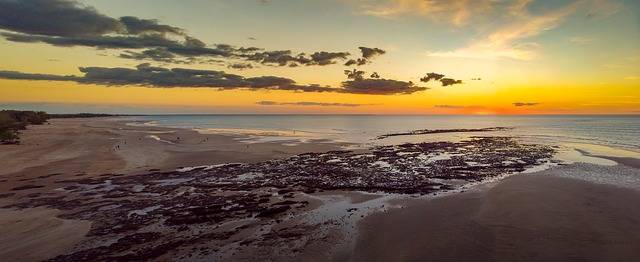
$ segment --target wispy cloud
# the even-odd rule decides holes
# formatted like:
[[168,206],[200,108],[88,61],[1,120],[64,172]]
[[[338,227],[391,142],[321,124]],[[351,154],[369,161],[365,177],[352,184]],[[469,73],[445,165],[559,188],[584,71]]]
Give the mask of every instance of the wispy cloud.
[[629,76],[625,77],[625,80],[630,80],[634,81],[636,80],[640,80],[640,76]]
[[535,106],[540,104],[541,103],[533,102],[514,102],[513,105],[517,107],[531,106]]
[[568,37],[568,41],[575,44],[581,44],[579,45],[587,44],[593,42],[593,39],[591,38],[579,36]]
[[270,101],[260,101],[256,102],[257,105],[270,106],[289,106],[287,105],[296,106],[311,106],[334,107],[358,107],[363,106],[380,105],[378,104],[366,104],[348,103],[326,102],[311,102],[307,101],[295,102],[282,102]]
[[484,108],[483,106],[475,105],[470,105],[466,106],[458,105],[440,104],[439,105],[435,105],[434,108],[447,109],[479,109]]
[[592,0],[590,8],[586,16],[592,18],[597,17],[604,17],[612,15],[618,12],[622,8],[622,4],[614,0]]
[[427,1],[423,0],[387,0],[385,1],[356,1],[359,5],[360,10],[363,14],[391,19],[409,15],[425,17],[437,22],[444,22],[458,26],[462,26],[468,24],[473,14],[482,13],[490,10],[495,1],[487,0],[431,0]]
[[517,9],[520,17],[514,22],[508,24],[492,32],[485,37],[474,40],[465,47],[453,51],[435,52],[428,52],[429,56],[489,59],[507,58],[521,60],[530,60],[535,58],[540,45],[534,42],[523,42],[523,40],[536,36],[559,25],[562,20],[567,16],[573,13],[583,1],[577,1],[558,9],[539,15],[529,15],[523,7],[530,2],[522,0],[520,4],[524,6]]

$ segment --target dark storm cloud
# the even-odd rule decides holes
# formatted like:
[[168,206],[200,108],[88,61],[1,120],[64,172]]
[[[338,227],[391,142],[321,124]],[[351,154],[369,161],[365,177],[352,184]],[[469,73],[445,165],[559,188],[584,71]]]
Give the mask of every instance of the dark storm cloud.
[[270,106],[283,106],[287,105],[300,106],[312,106],[335,107],[356,107],[372,105],[374,104],[365,104],[343,103],[338,103],[316,102],[310,102],[306,101],[298,102],[286,102],[264,101],[259,101],[255,103],[259,105]]
[[540,104],[541,103],[533,102],[514,102],[513,105],[517,107],[530,106],[535,106]]
[[91,84],[109,86],[119,86],[132,85],[163,88],[184,87],[197,87],[219,89],[281,90],[305,92],[324,92],[377,95],[409,94],[425,90],[429,88],[416,86],[411,82],[407,82],[388,79],[356,79],[343,82],[341,88],[336,88],[311,84],[307,85],[298,84],[293,80],[288,78],[272,76],[247,77],[226,73],[222,71],[179,68],[170,68],[158,67],[145,63],[133,68],[79,67],[84,76],[65,76],[46,74],[35,74],[10,71],[0,71],[0,79],[26,80],[63,81],[71,81],[83,84]]

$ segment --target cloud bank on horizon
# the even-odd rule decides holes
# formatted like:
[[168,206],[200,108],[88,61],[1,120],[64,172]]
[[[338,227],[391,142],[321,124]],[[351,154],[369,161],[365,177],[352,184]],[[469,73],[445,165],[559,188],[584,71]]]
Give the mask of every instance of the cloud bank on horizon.
[[310,92],[326,92],[356,94],[382,95],[409,94],[429,89],[425,87],[417,86],[414,83],[387,79],[366,79],[362,78],[352,79],[342,82],[342,86],[338,88],[313,84],[307,85],[298,84],[292,79],[274,76],[246,77],[221,71],[183,68],[168,68],[153,66],[145,62],[134,68],[80,67],[79,70],[85,75],[81,76],[70,75],[36,74],[13,71],[0,71],[0,79],[43,81],[69,81],[84,84],[91,84],[109,86],[126,86],[130,85],[163,88],[185,87],[190,88],[210,88],[222,90],[240,89],[251,90],[276,90]]

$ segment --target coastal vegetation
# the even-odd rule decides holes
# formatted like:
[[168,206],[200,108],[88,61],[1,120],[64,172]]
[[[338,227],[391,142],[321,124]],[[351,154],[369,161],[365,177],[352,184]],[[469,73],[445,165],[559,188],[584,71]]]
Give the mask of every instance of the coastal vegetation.
[[6,110],[2,110],[0,113],[0,143],[5,144],[14,144],[19,143],[19,137],[18,135],[20,130],[25,130],[28,125],[39,125],[45,123],[49,119],[49,115],[45,112],[39,111],[28,111]]
[[31,111],[9,110],[0,110],[0,144],[19,144],[19,132],[26,129],[28,125],[41,125],[47,122],[47,120],[54,118],[80,118],[101,117],[114,116],[107,114],[93,114],[89,113],[69,114],[49,114],[43,111]]

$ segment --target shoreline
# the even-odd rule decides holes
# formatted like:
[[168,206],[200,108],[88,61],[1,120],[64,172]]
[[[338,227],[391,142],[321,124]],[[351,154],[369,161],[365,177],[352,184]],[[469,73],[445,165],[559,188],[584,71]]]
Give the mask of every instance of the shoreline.
[[[60,181],[76,179],[93,179],[108,176],[145,174],[150,172],[171,171],[184,167],[233,162],[258,162],[308,152],[321,152],[340,149],[342,144],[312,143],[289,145],[275,142],[253,143],[249,145],[237,141],[238,136],[210,134],[201,134],[193,130],[152,126],[131,126],[131,121],[117,117],[102,117],[98,118],[78,118],[52,119],[49,124],[31,126],[21,134],[22,143],[18,145],[1,145],[0,156],[3,162],[3,167],[0,171],[0,207],[17,203],[21,199],[28,199],[42,197],[52,197],[61,185]],[[50,236],[64,238],[66,234],[62,229],[68,230],[69,224],[78,230],[81,237],[90,231],[84,220],[59,219],[60,210],[46,208],[44,212],[37,209],[8,209],[0,209],[0,219],[4,219],[0,227],[0,244],[11,245],[16,242],[24,242],[24,247],[20,249],[0,249],[0,255],[14,261],[22,261],[24,250],[38,250],[44,243],[37,241],[31,241],[32,235]],[[34,252],[29,260],[38,260],[52,258],[70,248],[69,241],[54,242],[46,244],[48,252]],[[13,227],[37,229],[21,232],[12,231]],[[44,224],[50,224],[52,231],[43,231],[39,228]],[[46,221],[61,221],[65,222],[52,224]],[[77,238],[72,245],[85,238]],[[15,219],[15,214],[19,214],[20,219]]]
[[[0,250],[0,255],[18,260],[25,249],[42,250],[43,243],[28,239],[39,234],[62,237],[65,231],[74,230],[68,241],[48,243],[46,252],[34,252],[34,260],[47,259],[109,241],[96,235],[96,230],[110,221],[95,215],[101,212],[112,212],[109,205],[128,204],[128,198],[143,192],[160,195],[147,199],[131,198],[138,202],[125,216],[160,215],[157,205],[172,203],[173,199],[159,200],[169,192],[187,193],[189,187],[200,186],[199,180],[180,180],[182,175],[198,177],[198,171],[211,169],[234,173],[234,165],[214,165],[227,162],[262,163],[275,163],[290,156],[308,152],[330,152],[341,148],[346,144],[314,143],[287,144],[283,141],[242,143],[238,139],[239,135],[205,134],[186,129],[131,125],[120,118],[66,119],[53,121],[51,125],[37,126],[24,133],[24,144],[0,153],[2,159],[12,159],[0,173],[0,206],[15,206],[0,210],[0,237],[0,246],[25,242],[23,249]],[[425,216],[433,222],[432,229],[447,235],[457,231],[446,224],[451,221],[472,230],[469,236],[458,238],[444,238],[453,246],[475,248],[467,241],[494,240],[498,236],[519,237],[494,229],[490,224],[500,222],[508,227],[516,221],[499,220],[506,214],[526,218],[535,215],[530,206],[539,206],[538,199],[557,197],[567,202],[545,205],[550,211],[538,220],[532,220],[519,227],[553,223],[555,212],[572,209],[564,217],[594,216],[594,221],[583,221],[588,228],[582,231],[569,227],[562,229],[583,234],[602,234],[590,227],[608,227],[612,226],[599,220],[601,214],[592,210],[571,208],[571,204],[587,205],[573,195],[597,191],[597,210],[621,210],[610,206],[623,198],[636,198],[637,190],[626,189],[605,185],[577,179],[576,175],[584,172],[622,174],[631,177],[638,172],[638,159],[622,159],[581,153],[586,156],[613,160],[621,164],[614,166],[583,164],[559,165],[540,172],[509,175],[462,189],[458,192],[419,197],[403,194],[387,197],[379,193],[363,193],[356,189],[331,190],[310,192],[280,190],[276,193],[259,189],[253,198],[263,198],[270,195],[267,207],[242,194],[242,186],[229,191],[239,203],[250,206],[275,220],[240,219],[224,225],[235,232],[227,241],[217,230],[211,232],[213,246],[183,235],[190,232],[195,238],[202,234],[190,230],[173,232],[192,244],[167,241],[163,244],[191,246],[213,250],[213,254],[200,253],[199,258],[260,260],[266,257],[286,261],[304,260],[323,261],[329,255],[336,261],[365,261],[376,260],[395,261],[394,258],[415,256],[415,251],[398,254],[377,254],[378,244],[390,241],[405,248],[416,244],[410,241],[417,239],[422,243],[433,243],[438,237],[414,229],[427,226],[413,221]],[[270,246],[276,249],[282,236],[291,236],[294,253],[279,253],[255,247],[249,239],[262,230],[270,230],[274,241]],[[432,253],[422,254],[440,261],[453,261],[445,253],[450,247],[440,243],[430,248],[419,247]],[[179,248],[163,255],[159,259],[185,258],[187,253]],[[49,223],[52,232],[36,229],[21,233],[10,231],[12,227],[37,228]],[[81,206],[94,202],[93,195],[104,204],[71,212]],[[62,204],[55,197],[62,195],[78,195],[66,200],[70,205]],[[133,234],[126,237],[156,238],[160,235]],[[35,202],[30,205],[14,205],[25,198]],[[627,236],[623,241],[638,244],[637,239]],[[319,224],[315,226],[306,222],[315,216]],[[625,214],[616,213],[615,219],[629,219]],[[514,198],[503,199],[498,196],[510,193]],[[474,249],[481,255],[488,253],[487,249]],[[287,203],[283,214],[279,207],[280,203]],[[406,239],[393,239],[408,234],[414,235]],[[566,258],[565,253],[557,251],[556,256]],[[351,239],[344,234],[353,234],[358,237]],[[625,249],[619,252],[636,255]],[[553,229],[539,226],[540,231]],[[448,232],[435,225],[453,230]],[[16,215],[28,222],[16,220]],[[510,253],[495,253],[507,257]],[[397,151],[404,156],[409,152]],[[323,232],[314,237],[313,232]],[[482,223],[473,219],[483,218]],[[42,206],[50,206],[41,212]],[[139,245],[133,242],[126,245]]]
[[494,185],[454,195],[422,201],[409,200],[404,208],[376,214],[363,219],[359,225],[360,232],[355,249],[350,259],[354,261],[406,261],[419,260],[427,257],[433,261],[565,261],[571,260],[586,261],[633,261],[640,253],[640,234],[640,225],[637,220],[640,215],[640,191],[611,185],[599,184],[573,178],[560,177],[556,174],[573,165],[567,165],[532,174],[515,175],[498,182]]

